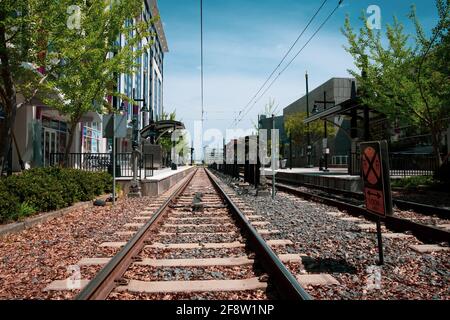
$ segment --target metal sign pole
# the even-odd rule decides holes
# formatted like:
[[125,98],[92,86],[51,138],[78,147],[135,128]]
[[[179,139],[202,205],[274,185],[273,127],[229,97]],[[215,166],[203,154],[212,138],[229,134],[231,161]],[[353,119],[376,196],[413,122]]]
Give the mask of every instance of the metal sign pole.
[[112,157],[113,185],[112,200],[113,206],[115,205],[116,201],[116,148],[115,129],[115,112],[113,112],[112,117]]
[[380,266],[384,265],[384,257],[383,248],[382,237],[381,224],[381,220],[380,217],[377,221],[377,232],[378,242],[379,260],[379,264]]
[[361,166],[364,185],[364,190],[366,206],[367,211],[378,216],[377,223],[377,236],[379,256],[379,264],[380,266],[384,264],[384,260],[381,225],[381,219],[393,213],[392,206],[392,198],[390,182],[390,172],[388,158],[388,146],[386,141],[378,141],[374,142],[366,142],[361,144]]
[[276,192],[275,183],[276,183],[275,178],[275,158],[276,160],[275,153],[275,140],[274,136],[275,126],[275,117],[276,116],[272,115],[272,135],[271,133],[272,141],[272,199],[275,199]]

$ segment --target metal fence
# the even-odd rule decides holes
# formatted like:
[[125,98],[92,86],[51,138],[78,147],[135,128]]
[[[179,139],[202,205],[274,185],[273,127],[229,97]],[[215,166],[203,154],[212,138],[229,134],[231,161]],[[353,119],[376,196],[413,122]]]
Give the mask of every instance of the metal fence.
[[[112,154],[108,153],[70,153],[68,156],[67,161],[65,161],[65,155],[61,153],[54,153],[50,155],[50,166],[60,166],[92,172],[106,172],[113,173],[113,163]],[[133,177],[133,159],[131,153],[116,153],[116,177],[121,178],[128,178]],[[153,154],[147,154],[138,156],[138,178],[144,178],[153,177],[154,173],[154,169]]]
[[[405,177],[409,176],[433,176],[439,168],[438,162],[434,156],[425,154],[390,154],[389,158],[390,170],[390,176],[397,176]],[[351,153],[349,167],[349,174],[354,175],[361,175],[361,162],[360,153]]]
[[434,156],[427,155],[413,154],[391,154],[390,157],[390,168],[392,176],[432,176],[436,173],[439,168],[439,164]]

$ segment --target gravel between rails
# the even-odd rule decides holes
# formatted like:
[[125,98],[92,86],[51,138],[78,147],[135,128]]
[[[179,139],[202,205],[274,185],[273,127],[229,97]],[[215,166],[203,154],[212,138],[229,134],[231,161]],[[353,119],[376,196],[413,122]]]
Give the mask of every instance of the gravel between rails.
[[[436,215],[425,215],[421,213],[416,212],[412,210],[402,210],[394,206],[394,214],[398,217],[410,220],[414,222],[432,226],[446,225],[450,223],[450,219],[442,218]],[[438,194],[434,193],[429,193],[430,198],[424,202],[424,199],[428,199],[422,195],[416,199],[417,194],[408,196],[407,198],[397,198],[409,201],[414,202],[426,204],[432,206],[439,206],[440,201],[434,201],[439,195],[441,199],[446,199],[450,197],[449,195],[439,192]],[[302,186],[297,186],[296,188],[304,192],[306,192],[320,195],[331,196],[326,192]],[[339,196],[331,195],[341,201],[345,201],[355,205],[359,205],[363,203],[363,201],[354,198],[350,199],[346,199],[340,195]],[[394,191],[393,194],[397,194]]]
[[[304,271],[311,274],[324,273],[330,274],[338,280],[341,285],[333,286],[306,286],[307,291],[316,299],[338,300],[342,299],[371,300],[375,299],[412,300],[450,299],[450,252],[439,252],[428,254],[419,254],[410,249],[410,245],[424,244],[414,237],[407,239],[383,239],[386,264],[382,267],[375,266],[378,256],[376,234],[359,230],[357,223],[339,220],[339,218],[327,215],[326,212],[338,212],[336,208],[312,202],[307,202],[280,191],[273,202],[272,197],[255,199],[254,189],[247,195],[233,182],[219,174],[228,185],[233,188],[239,197],[255,210],[255,214],[263,216],[271,223],[272,228],[280,230],[282,235],[294,242],[297,252],[309,256],[303,260]],[[380,273],[381,283],[375,281]],[[370,223],[362,218],[364,224]]]
[[243,301],[247,300],[251,301],[256,300],[272,300],[277,299],[277,293],[272,289],[268,288],[267,290],[244,291],[234,292],[215,292],[193,293],[160,294],[137,294],[126,292],[114,292],[109,296],[109,300],[184,300],[230,300]]
[[421,191],[411,191],[405,190],[401,191],[393,190],[393,196],[397,199],[408,201],[421,203],[433,206],[437,206],[450,209],[450,193],[441,191],[431,191],[427,190]]
[[[91,207],[85,210],[77,210],[60,217],[15,234],[0,237],[0,299],[72,299],[78,292],[77,290],[66,292],[44,292],[43,289],[53,281],[67,279],[71,274],[68,270],[68,266],[75,265],[83,258],[90,257],[110,257],[119,251],[117,249],[103,248],[98,247],[101,243],[114,241],[122,239],[113,234],[118,231],[124,231],[123,225],[127,223],[135,223],[134,217],[141,216],[143,210],[156,203],[172,192],[176,186],[157,198],[146,197],[139,199],[120,199],[114,207]],[[81,271],[83,279],[93,274],[101,268],[95,267],[87,269],[83,267]],[[86,274],[82,273],[86,270]]]
[[438,226],[443,225],[450,224],[450,220],[449,219],[445,219],[435,216],[428,216],[409,210],[408,211],[404,210],[395,209],[394,214],[399,217],[402,218],[410,220],[415,222],[432,226]]
[[251,278],[262,274],[256,274],[253,265],[228,267],[224,266],[198,267],[150,267],[133,265],[125,274],[123,278],[144,281],[183,281],[206,280],[229,280]]
[[189,259],[193,257],[200,259],[214,258],[231,257],[237,257],[246,256],[252,251],[247,251],[243,248],[223,249],[182,249],[184,250],[178,249],[171,250],[163,249],[151,249],[145,248],[140,256],[143,258],[158,259]]

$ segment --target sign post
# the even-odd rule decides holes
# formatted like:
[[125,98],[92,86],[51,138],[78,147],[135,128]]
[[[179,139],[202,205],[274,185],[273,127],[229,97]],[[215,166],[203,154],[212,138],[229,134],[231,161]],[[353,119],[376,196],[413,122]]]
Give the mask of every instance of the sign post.
[[111,164],[113,180],[112,202],[114,206],[116,202],[116,183],[117,169],[116,148],[117,150],[116,142],[116,138],[125,138],[127,129],[127,120],[126,116],[118,115],[114,113],[108,115],[103,115],[103,138],[112,139],[112,147]]
[[384,262],[381,228],[381,219],[389,215],[392,215],[392,198],[390,182],[390,175],[388,149],[387,141],[381,141],[377,142],[369,142],[361,143],[361,163],[362,175],[364,183],[364,190],[366,210],[378,216],[377,223],[377,230],[379,257],[379,264],[383,266]]

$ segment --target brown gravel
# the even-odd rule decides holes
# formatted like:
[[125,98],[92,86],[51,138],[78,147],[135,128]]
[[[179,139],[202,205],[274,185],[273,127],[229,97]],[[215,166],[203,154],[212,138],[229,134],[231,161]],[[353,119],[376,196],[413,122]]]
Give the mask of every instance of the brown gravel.
[[174,250],[168,249],[153,249],[145,248],[141,255],[142,258],[159,259],[185,259],[194,256],[199,259],[213,258],[230,257],[241,257],[250,253],[243,248],[221,249],[191,249],[187,250],[175,249]]
[[230,280],[251,278],[257,276],[253,265],[245,266],[237,266],[229,267],[225,266],[197,267],[152,267],[133,265],[129,269],[125,274],[123,278],[144,281],[183,281],[206,280]]
[[[0,299],[71,299],[79,291],[65,292],[46,292],[42,290],[53,281],[66,279],[70,274],[66,268],[71,265],[76,265],[82,258],[91,257],[112,257],[119,249],[102,248],[98,247],[102,242],[120,241],[124,239],[113,234],[118,231],[124,231],[123,225],[136,222],[133,218],[141,215],[142,211],[150,206],[162,203],[161,200],[173,191],[174,187],[158,198],[146,197],[139,199],[120,199],[114,207],[91,207],[85,210],[75,210],[63,216],[14,234],[4,236],[0,238]],[[95,267],[85,274],[81,273],[84,280],[100,268]]]
[[426,190],[422,191],[406,191],[408,190],[401,191],[393,191],[393,195],[396,199],[414,202],[420,203],[433,206],[437,206],[446,208],[450,208],[450,192],[443,192]]
[[[376,234],[363,231],[356,227],[358,223],[343,221],[324,212],[338,212],[336,208],[313,202],[305,201],[289,194],[279,192],[274,202],[271,198],[259,198],[255,201],[254,190],[249,194],[244,192],[227,178],[222,177],[236,194],[232,197],[240,198],[255,210],[257,215],[261,215],[286,237],[294,242],[294,251],[308,255],[302,259],[303,269],[300,273],[316,274],[321,273],[332,275],[340,284],[335,286],[309,286],[305,288],[315,299],[324,300],[450,300],[449,274],[450,264],[450,252],[441,251],[429,254],[420,254],[410,249],[411,245],[424,244],[414,237],[406,239],[383,239],[385,258],[385,265],[381,267],[376,266],[378,254]],[[411,212],[409,218],[430,218]],[[296,267],[288,263],[287,267],[294,272]],[[361,223],[369,223],[363,217]],[[350,217],[343,212],[343,217]],[[446,220],[438,219],[439,223]]]

